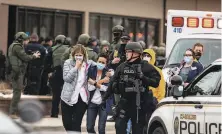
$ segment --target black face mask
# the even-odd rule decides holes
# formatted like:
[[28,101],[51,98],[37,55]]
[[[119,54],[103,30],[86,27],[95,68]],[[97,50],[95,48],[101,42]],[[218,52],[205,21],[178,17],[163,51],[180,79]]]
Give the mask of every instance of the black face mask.
[[197,52],[196,51],[195,56],[201,56],[203,55],[199,52]]

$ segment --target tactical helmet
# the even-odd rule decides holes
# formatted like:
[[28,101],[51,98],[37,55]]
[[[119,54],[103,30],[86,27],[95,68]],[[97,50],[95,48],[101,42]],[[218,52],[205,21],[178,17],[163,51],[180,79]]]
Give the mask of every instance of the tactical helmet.
[[110,44],[107,40],[103,40],[101,43],[101,46],[107,46],[105,45],[109,46]]
[[90,39],[90,36],[87,34],[81,34],[78,39],[78,44],[87,45]]
[[165,56],[165,47],[159,47],[157,50],[157,55],[160,56]]
[[183,82],[182,77],[178,75],[174,75],[171,79],[171,84],[174,85],[182,85]]
[[17,34],[16,32],[15,39],[15,40],[19,41],[23,41],[29,39],[29,37],[26,33],[22,32],[18,32]]
[[156,46],[152,46],[151,49],[153,49],[153,50],[156,54],[157,52],[158,47]]
[[146,45],[144,41],[139,41],[139,42],[143,49],[147,48],[146,47]]
[[62,35],[57,35],[55,39],[55,42],[58,43],[64,43],[64,42],[66,38],[66,36]]
[[142,54],[143,52],[142,46],[137,42],[131,42],[127,44],[125,48],[125,50],[131,50],[137,53]]
[[66,45],[71,45],[72,43],[72,39],[69,37],[67,37],[64,42],[63,44]]
[[120,33],[124,32],[124,27],[120,25],[117,25],[113,27],[112,30],[113,33]]

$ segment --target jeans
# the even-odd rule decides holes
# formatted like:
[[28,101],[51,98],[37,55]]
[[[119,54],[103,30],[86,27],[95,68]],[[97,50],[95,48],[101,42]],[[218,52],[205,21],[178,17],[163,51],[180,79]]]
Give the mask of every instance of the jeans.
[[106,110],[101,108],[100,105],[95,104],[90,102],[88,106],[87,115],[87,132],[90,133],[96,133],[94,128],[96,120],[97,114],[99,115],[98,129],[99,133],[100,134],[105,134],[105,129],[107,117],[107,113]]
[[131,132],[131,127],[132,123],[130,119],[127,124],[127,134],[130,134]]
[[66,131],[70,131],[81,132],[81,125],[83,117],[87,108],[87,104],[86,103],[82,101],[81,96],[79,96],[78,101],[77,103],[72,106],[67,105],[64,101],[61,101],[62,117],[63,125]]

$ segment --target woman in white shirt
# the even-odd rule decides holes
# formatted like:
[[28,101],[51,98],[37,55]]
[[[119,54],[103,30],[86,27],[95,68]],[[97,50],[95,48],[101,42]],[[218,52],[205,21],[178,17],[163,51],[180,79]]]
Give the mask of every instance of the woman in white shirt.
[[88,89],[90,92],[90,97],[87,112],[87,129],[88,133],[93,133],[95,134],[95,130],[94,128],[96,120],[97,115],[99,115],[98,129],[99,133],[100,134],[105,134],[105,129],[107,117],[107,113],[105,109],[101,108],[105,106],[101,106],[102,100],[102,96],[106,91],[108,86],[109,80],[109,76],[107,76],[108,68],[107,70],[106,66],[108,62],[108,56],[105,54],[100,54],[97,61],[97,66],[91,66],[88,73],[89,80],[88,81]]
[[84,114],[87,108],[87,104],[89,99],[88,84],[87,78],[88,70],[89,67],[92,63],[92,61],[87,60],[87,56],[85,48],[81,45],[79,44],[74,46],[72,54],[73,59],[69,59],[65,61],[63,69],[63,76],[64,82],[63,89],[61,95],[61,100],[62,118],[63,124],[66,131],[70,131],[81,132],[81,125]]

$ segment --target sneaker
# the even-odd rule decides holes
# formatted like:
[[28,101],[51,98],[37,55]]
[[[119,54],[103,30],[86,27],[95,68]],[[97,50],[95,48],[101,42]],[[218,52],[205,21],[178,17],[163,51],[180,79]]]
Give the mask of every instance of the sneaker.
[[115,122],[115,119],[113,115],[111,118],[107,119],[107,122]]

